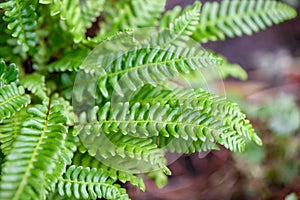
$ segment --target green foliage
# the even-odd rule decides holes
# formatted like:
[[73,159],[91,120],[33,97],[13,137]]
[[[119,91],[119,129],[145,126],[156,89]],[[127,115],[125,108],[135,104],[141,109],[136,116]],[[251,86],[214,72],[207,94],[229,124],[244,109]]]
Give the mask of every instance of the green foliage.
[[[145,185],[140,173],[144,173],[161,187],[165,185],[170,174],[165,156],[167,151],[181,153],[199,152],[217,149],[222,145],[232,151],[244,151],[246,142],[263,143],[236,103],[200,88],[188,89],[181,87],[180,77],[196,76],[200,82],[199,73],[203,73],[206,79],[216,79],[207,75],[205,70],[216,68],[222,78],[232,76],[244,79],[247,73],[239,66],[229,63],[225,58],[203,49],[191,37],[203,42],[250,33],[295,16],[295,10],[277,1],[231,1],[225,0],[221,3],[205,3],[202,7],[199,1],[183,9],[178,6],[163,14],[166,0],[124,0],[114,1],[48,0],[30,1],[11,0],[0,3],[0,145],[1,149],[0,158],[1,168],[0,199],[28,200],[33,199],[129,199],[125,189],[119,183],[124,184],[128,182],[144,191]],[[96,36],[88,38],[86,33],[90,27],[97,31]],[[156,33],[145,27],[159,26]],[[94,22],[99,23],[99,30]]]
[[220,3],[214,2],[208,2],[203,5],[201,12],[202,13],[197,31],[195,31],[193,37],[197,40],[201,42],[206,42],[210,40],[214,41],[219,40],[223,40],[227,37],[231,37],[240,36],[243,34],[252,35],[253,33],[272,25],[273,24],[277,24],[285,20],[293,18],[297,15],[295,10],[288,6],[280,2],[268,0],[246,1],[238,1],[224,0]]
[[34,2],[33,5],[30,1],[10,0],[6,2],[0,3],[0,8],[5,10],[5,15],[3,19],[8,22],[7,28],[11,31],[12,37],[16,38],[22,52],[28,52],[28,50],[30,54],[33,54],[35,50],[34,48],[37,42],[37,36],[35,30],[37,25],[35,7]]

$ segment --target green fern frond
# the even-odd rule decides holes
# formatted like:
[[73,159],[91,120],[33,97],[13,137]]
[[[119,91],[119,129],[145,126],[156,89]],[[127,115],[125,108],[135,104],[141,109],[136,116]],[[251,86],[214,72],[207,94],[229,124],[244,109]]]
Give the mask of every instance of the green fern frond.
[[2,123],[0,125],[0,136],[1,150],[5,156],[6,155],[10,152],[10,151],[14,142],[16,137],[20,134],[20,130],[21,130],[24,119],[28,118],[29,115],[26,113],[24,109],[20,110],[22,111],[17,112],[14,116],[7,119],[4,119]]
[[186,46],[187,41],[189,41],[191,36],[196,29],[197,26],[199,22],[200,17],[200,13],[201,3],[197,1],[196,1],[193,6],[189,6],[185,8],[182,14],[170,22],[169,27],[168,25],[168,30],[162,30],[157,36],[155,35],[151,37],[151,39],[150,43],[152,46],[157,45],[161,47],[168,46],[169,44],[177,46]]
[[73,160],[73,165],[85,167],[95,168],[99,169],[100,168],[106,173],[113,179],[117,179],[123,183],[130,182],[131,185],[135,185],[143,191],[145,191],[145,186],[144,182],[142,178],[125,171],[118,170],[111,167],[109,167],[102,163],[97,159],[96,158],[91,156],[87,153],[82,153],[78,151],[78,152],[75,153]]
[[131,28],[139,28],[152,27],[156,25],[161,14],[164,10],[166,4],[166,0],[131,0],[127,1],[121,1],[117,2],[107,1],[106,8],[104,14],[105,22],[100,24],[101,29],[100,36],[101,38],[105,38],[109,36],[113,35],[118,32],[124,30]]
[[[244,140],[241,136],[242,136],[261,145],[262,143],[244,114],[240,110],[236,104],[214,94],[212,94],[201,89],[184,90],[179,88],[175,90],[169,90],[164,88],[163,86],[155,87],[148,85],[131,97],[135,101],[146,105],[149,104],[155,104],[159,103],[164,105],[168,104],[172,107],[177,108],[181,108],[185,113],[185,109],[191,109],[195,111],[198,111],[212,117],[212,120],[216,120],[222,124],[218,126],[212,126],[215,128],[219,127],[222,133],[219,139],[215,140],[226,147],[230,147],[230,150],[237,151],[243,150],[245,145]],[[231,139],[236,140],[239,145],[231,149],[233,145],[234,141],[231,142]],[[201,141],[205,141],[209,135],[203,135]],[[213,135],[212,139],[217,136]]]
[[0,59],[0,88],[1,88],[5,85],[7,85],[13,82],[18,82],[18,69],[15,64],[10,64],[8,67],[4,61]]
[[[99,57],[98,60],[90,61],[91,63],[82,67],[83,70],[89,73],[95,73],[97,78],[99,79],[98,86],[103,96],[107,98],[111,95],[112,91],[115,91],[119,96],[124,96],[122,89],[123,90],[129,90],[133,91],[137,90],[137,86],[142,86],[148,83],[155,85],[159,82],[167,80],[179,75],[180,74],[187,74],[200,68],[213,65],[219,61],[218,59],[211,54],[205,51],[199,50],[195,48],[171,47],[165,49],[146,47],[148,48],[137,48],[127,53],[116,56],[116,59],[112,63],[104,64],[100,62],[106,62],[105,56]],[[122,86],[126,88],[121,88]]]
[[0,122],[4,119],[13,116],[16,112],[17,111],[21,110],[21,108],[26,107],[30,102],[30,96],[26,94],[24,94],[25,92],[23,87],[17,87],[15,83],[11,83],[13,84],[5,85],[4,87],[0,88]]
[[34,94],[39,98],[42,100],[46,99],[47,97],[46,91],[45,78],[43,75],[37,74],[31,74],[26,76],[19,82],[23,85],[23,87]]
[[62,2],[61,0],[39,0],[39,3],[44,4],[50,4],[50,10],[51,16],[53,16],[59,14],[61,12]]
[[28,1],[12,0],[8,0],[10,1],[0,3],[0,9],[4,9],[5,13],[4,20],[8,22],[7,28],[12,31],[12,37],[17,38],[18,44],[20,45],[23,52],[28,52],[33,55],[34,51],[34,47],[36,46],[37,40],[36,41],[37,36],[35,31],[37,25],[35,7],[34,3]]
[[25,121],[24,122],[20,133],[16,138],[11,150],[6,157],[7,161],[6,161],[2,170],[2,174],[0,188],[0,199],[14,199],[18,200],[33,199],[43,199],[51,186],[51,183],[46,180],[51,175],[57,175],[57,161],[63,153],[62,151],[67,131],[67,127],[63,125],[66,121],[66,118],[60,113],[64,106],[57,104],[54,99],[52,104],[51,100],[45,101],[43,105],[36,105],[26,111],[32,116]]
[[206,2],[203,6],[201,12],[200,22],[198,27],[196,31],[194,32],[193,37],[196,40],[204,43],[210,40],[213,41],[219,40],[223,40],[227,37],[231,38],[236,36],[240,36],[243,34],[252,35],[253,33],[272,25],[273,24],[277,24],[286,20],[294,18],[297,14],[295,10],[287,5],[277,1],[273,0],[262,0],[240,1],[223,0],[221,3],[213,2]]
[[[95,155],[100,156],[104,159],[111,159],[112,156],[118,155],[121,159],[126,160],[131,159],[139,161],[143,161],[146,165],[150,165],[155,168],[159,168],[164,170],[167,174],[171,174],[169,170],[165,165],[166,162],[162,151],[158,149],[156,144],[153,144],[151,139],[144,138],[140,137],[136,137],[129,135],[124,135],[128,133],[128,130],[123,130],[126,129],[126,126],[133,126],[133,124],[130,124],[130,120],[127,121],[125,116],[128,108],[128,103],[125,107],[125,111],[120,111],[121,115],[123,115],[123,121],[119,123],[120,127],[123,127],[122,131],[121,133],[116,132],[118,128],[117,127],[118,122],[114,123],[113,120],[109,121],[103,120],[104,115],[111,115],[100,110],[98,114],[103,116],[102,121],[97,122],[97,113],[98,109],[96,106],[87,116],[83,112],[80,118],[80,122],[75,126],[75,133],[79,135],[90,155],[95,156]],[[119,110],[119,109],[123,109],[121,103],[119,108],[117,108],[118,111],[113,111],[115,116],[119,115]],[[109,109],[109,102],[103,108],[105,110]],[[114,131],[110,133],[109,129],[114,129]],[[98,148],[101,146],[106,148]],[[130,115],[135,115],[135,112]],[[106,128],[106,131],[102,130]]]
[[72,163],[72,159],[74,155],[74,153],[77,149],[75,143],[77,139],[78,138],[74,137],[70,132],[68,134],[64,135],[64,140],[63,138],[62,144],[63,148],[61,149],[61,153],[60,157],[59,157],[53,161],[55,166],[56,166],[54,171],[53,169],[53,172],[45,174],[45,178],[47,182],[46,185],[49,185],[49,189],[48,187],[47,189],[49,193],[55,191],[56,184],[58,180],[58,176],[59,177],[64,173],[65,173],[67,166],[70,166]]
[[62,59],[60,59],[57,61],[51,63],[47,68],[48,68],[49,72],[54,72],[54,71],[58,72],[71,71],[76,71],[80,68],[82,63],[87,56],[90,51],[87,49],[76,49],[76,50],[69,52],[63,55]]
[[102,169],[97,169],[93,168],[91,169],[88,167],[84,168],[80,166],[78,167],[74,166],[70,166],[62,177],[58,179],[57,190],[60,195],[70,197],[74,196],[77,199],[93,199],[102,198],[116,200],[114,199],[123,200],[128,200],[130,199],[127,194],[125,189],[120,187],[113,179],[109,178],[109,175],[105,173]]

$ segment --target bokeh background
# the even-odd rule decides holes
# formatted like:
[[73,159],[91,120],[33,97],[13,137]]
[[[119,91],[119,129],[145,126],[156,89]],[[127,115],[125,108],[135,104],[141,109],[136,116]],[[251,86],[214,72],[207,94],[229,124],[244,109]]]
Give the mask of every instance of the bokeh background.
[[[130,196],[136,200],[202,200],[256,199],[280,199],[293,200],[300,199],[300,65],[300,17],[269,28],[251,36],[245,36],[218,42],[211,42],[204,45],[204,47],[226,56],[230,62],[239,64],[247,71],[249,76],[245,82],[230,78],[222,82],[221,88],[225,87],[227,98],[237,101],[249,118],[264,142],[263,148],[251,144],[247,145],[247,151],[241,154],[234,154],[223,148],[219,151],[204,152],[199,154],[186,155],[170,165],[172,175],[164,188],[158,189],[151,180],[146,180],[147,190],[144,194],[132,186],[128,186]],[[193,3],[193,0],[169,0],[166,8],[170,9],[176,5],[184,6]],[[296,8],[299,14],[299,0],[282,0]]]

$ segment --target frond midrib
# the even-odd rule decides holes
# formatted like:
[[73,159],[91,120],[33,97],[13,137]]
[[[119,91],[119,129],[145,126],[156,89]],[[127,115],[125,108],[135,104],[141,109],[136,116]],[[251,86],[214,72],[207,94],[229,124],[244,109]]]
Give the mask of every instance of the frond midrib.
[[163,61],[155,62],[146,63],[141,65],[133,66],[135,67],[128,68],[111,73],[107,73],[101,76],[99,76],[99,78],[108,77],[112,77],[117,75],[124,74],[128,72],[136,70],[145,68],[149,66],[160,65],[174,63],[188,60],[201,59],[201,56],[195,56],[191,57],[188,57],[172,59]]
[[50,112],[51,99],[49,99],[47,107],[47,111],[45,119],[45,124],[42,132],[41,133],[39,140],[33,152],[28,164],[24,175],[22,178],[22,180],[19,185],[17,190],[14,195],[13,200],[17,200],[20,199],[20,195],[21,195],[24,188],[26,184],[28,176],[30,175],[30,171],[32,168],[34,161],[34,160],[38,153],[38,150],[41,144],[45,134],[47,130],[48,124],[48,119]]

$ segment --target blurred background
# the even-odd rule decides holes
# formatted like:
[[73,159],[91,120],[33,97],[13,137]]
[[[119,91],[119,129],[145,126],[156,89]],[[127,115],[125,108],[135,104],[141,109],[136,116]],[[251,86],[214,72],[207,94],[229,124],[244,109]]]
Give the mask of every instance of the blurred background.
[[[210,42],[203,46],[227,57],[230,62],[239,64],[247,71],[249,76],[245,82],[234,79],[226,79],[219,88],[225,88],[226,96],[230,99],[237,101],[252,123],[264,142],[263,148],[252,144],[247,145],[246,152],[237,154],[232,153],[223,148],[219,151],[204,152],[199,154],[186,155],[170,165],[172,176],[168,178],[168,184],[159,190],[151,180],[146,180],[147,189],[146,193],[140,192],[135,187],[127,186],[132,199],[141,200],[204,200],[255,199],[280,199],[293,200],[300,199],[300,66],[300,17],[272,27],[251,36],[245,36],[220,42]],[[194,2],[193,0],[168,0],[168,10],[176,5],[185,6]],[[300,0],[281,0],[295,7],[299,12]]]

